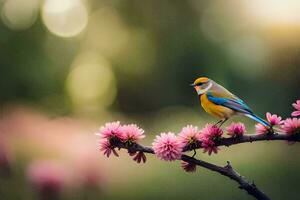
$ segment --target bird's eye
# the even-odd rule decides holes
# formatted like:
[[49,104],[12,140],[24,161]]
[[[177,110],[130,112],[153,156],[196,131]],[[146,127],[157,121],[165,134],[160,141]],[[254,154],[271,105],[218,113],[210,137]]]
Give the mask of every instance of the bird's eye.
[[198,83],[195,85],[200,86],[204,84],[205,83]]

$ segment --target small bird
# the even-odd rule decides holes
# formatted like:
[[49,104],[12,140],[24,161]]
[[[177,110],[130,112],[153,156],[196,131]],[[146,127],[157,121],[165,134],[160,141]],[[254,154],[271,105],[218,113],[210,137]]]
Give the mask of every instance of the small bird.
[[206,77],[197,78],[191,86],[193,86],[197,93],[202,106],[205,111],[211,115],[220,119],[215,125],[223,126],[221,125],[234,115],[239,114],[246,116],[267,127],[271,126],[264,120],[254,114],[251,109],[247,106],[245,102],[230,92],[222,86],[218,84],[212,80]]

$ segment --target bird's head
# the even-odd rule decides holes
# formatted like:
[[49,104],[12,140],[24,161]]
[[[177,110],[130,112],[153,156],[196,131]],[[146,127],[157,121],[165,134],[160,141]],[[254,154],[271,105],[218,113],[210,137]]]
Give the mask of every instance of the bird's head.
[[194,81],[195,82],[190,85],[193,87],[194,87],[198,95],[201,95],[208,91],[212,86],[213,85],[213,81],[210,79],[206,77],[201,77],[199,78],[198,78]]

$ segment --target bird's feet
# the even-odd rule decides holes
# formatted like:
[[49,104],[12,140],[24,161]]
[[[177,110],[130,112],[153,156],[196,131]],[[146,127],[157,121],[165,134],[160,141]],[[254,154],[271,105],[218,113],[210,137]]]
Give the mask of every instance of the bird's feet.
[[228,119],[229,118],[225,118],[225,119],[220,120],[215,124],[213,125],[220,128]]
[[218,122],[214,124],[214,126],[218,126],[221,122],[222,123],[223,120],[219,120]]
[[197,152],[196,153],[196,149],[193,149],[193,153],[192,158],[194,158],[195,157]]

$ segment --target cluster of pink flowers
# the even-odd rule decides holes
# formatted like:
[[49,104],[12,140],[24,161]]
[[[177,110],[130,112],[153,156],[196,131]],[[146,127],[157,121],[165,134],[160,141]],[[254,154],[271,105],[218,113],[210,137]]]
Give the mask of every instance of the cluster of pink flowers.
[[[200,131],[198,127],[190,125],[183,127],[179,134],[177,135],[171,132],[166,133],[162,133],[156,137],[152,145],[153,150],[157,157],[166,161],[174,161],[180,159],[183,151],[192,150],[201,147],[210,155],[213,153],[217,153],[219,149],[217,143],[221,138],[223,134],[223,130],[215,125],[208,124]],[[100,142],[100,150],[108,157],[112,154],[118,156],[116,149],[120,143],[124,145],[132,145],[145,137],[144,130],[133,124],[121,126],[120,122],[111,122],[106,124],[100,128],[100,133],[96,134],[101,137]],[[242,136],[245,132],[245,126],[241,123],[233,123],[226,129],[230,137],[237,137]],[[146,162],[146,155],[142,152],[129,152],[129,156],[133,156],[133,160],[139,163],[142,162]],[[190,172],[195,171],[196,166],[190,163],[182,162],[182,167],[184,170]]]
[[[157,136],[152,145],[155,153],[160,159],[168,161],[173,161],[181,158],[182,151],[191,150],[201,147],[210,155],[213,153],[217,153],[219,149],[217,145],[218,141],[222,138],[223,134],[223,130],[216,126],[211,124],[207,124],[202,130],[198,130],[196,126],[189,125],[183,128],[177,137],[174,133],[168,132],[170,133],[163,133],[159,136]],[[240,123],[232,123],[227,129],[228,135],[235,137],[242,136],[245,132],[245,128],[244,124]],[[183,163],[182,166],[186,171],[194,171],[192,170],[188,170],[191,163]]]
[[[145,137],[144,132],[145,131],[137,126],[138,125],[133,124],[125,125],[121,125],[119,121],[115,122],[113,122],[107,123],[103,126],[100,128],[100,132],[95,135],[101,136],[100,137],[99,146],[99,150],[105,155],[108,157],[113,153],[114,155],[118,157],[119,156],[116,150],[116,146],[118,143],[122,143],[128,147],[136,143]],[[132,159],[140,164],[141,161],[145,163],[146,161],[146,157],[143,152],[131,152],[130,155],[135,157]]]
[[268,127],[263,125],[259,123],[255,125],[257,135],[258,134],[263,134],[272,133],[274,125],[275,126],[279,126],[283,124],[284,122],[281,117],[275,114],[272,114],[268,112],[266,114],[267,123],[268,122],[270,126]]
[[[217,153],[219,149],[217,142],[222,138],[223,134],[223,130],[216,126],[211,124],[207,124],[201,131],[197,127],[190,125],[182,128],[181,132],[177,136],[173,133],[162,133],[158,136],[157,136],[152,145],[155,154],[161,159],[167,161],[174,161],[180,159],[183,151],[192,150],[201,147],[210,155],[213,153]],[[233,123],[225,129],[231,137],[237,137],[242,136],[246,132],[244,124],[240,123]],[[193,172],[197,169],[195,164],[182,161],[181,166],[186,172]]]
[[[169,161],[173,161],[181,159],[183,152],[193,150],[197,148],[203,148],[205,153],[209,155],[213,153],[217,154],[219,143],[223,137],[224,131],[219,127],[212,124],[207,124],[203,129],[199,130],[198,127],[190,125],[183,127],[179,134],[177,135],[171,132],[161,134],[157,136],[152,144],[152,148],[156,156],[162,160]],[[99,134],[101,138],[100,143],[100,150],[108,157],[112,154],[118,156],[117,152],[114,148],[122,146],[129,147],[134,144],[135,144],[145,137],[143,129],[134,124],[126,125],[121,125],[120,122],[111,122],[113,123],[108,123],[101,127]],[[292,113],[293,118],[284,119],[276,114],[266,113],[266,120],[270,126],[265,126],[261,124],[256,124],[255,126],[257,134],[270,134],[274,133],[275,128],[279,128],[287,134],[300,134],[300,118],[295,118],[300,116],[300,99],[292,106],[297,110]],[[228,136],[232,138],[239,139],[246,133],[246,129],[243,123],[237,122],[239,123],[232,123],[225,129]],[[134,157],[132,159],[138,163],[142,162],[146,162],[146,157],[144,153],[140,151],[138,152],[133,152],[129,151],[129,155]],[[196,165],[188,162],[182,161],[180,166],[187,172],[194,172],[196,169]]]
[[270,127],[265,126],[261,124],[257,124],[255,125],[256,131],[256,133],[261,134],[263,134],[272,133],[273,129],[273,127],[279,126],[284,133],[289,134],[295,134],[300,133],[300,119],[298,118],[296,118],[300,116],[300,100],[297,100],[295,104],[294,102],[292,105],[296,110],[291,113],[291,116],[294,118],[288,118],[284,120],[281,119],[283,118],[275,114],[267,113],[266,114],[266,118],[268,122],[270,125]]

